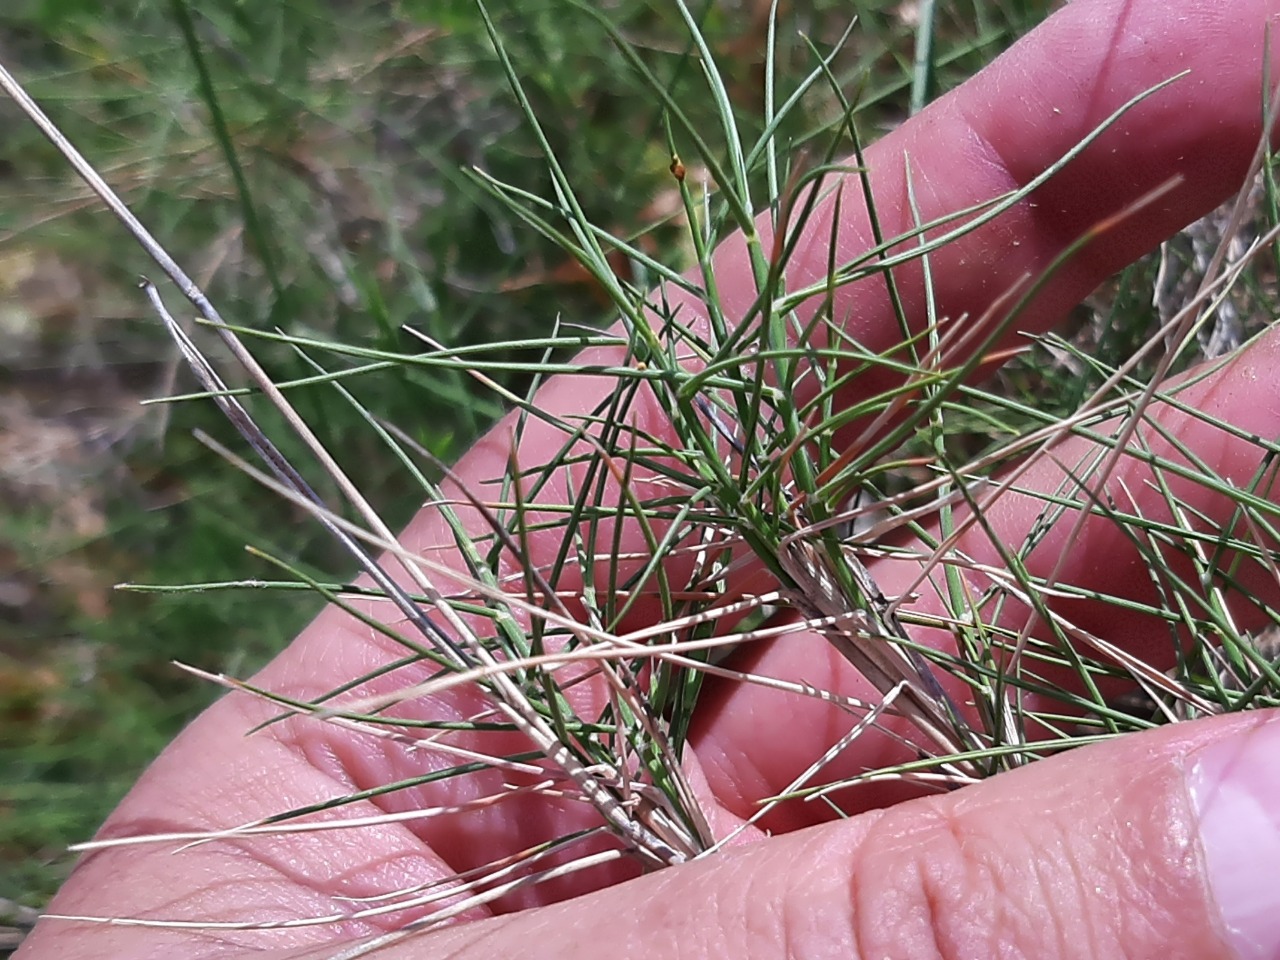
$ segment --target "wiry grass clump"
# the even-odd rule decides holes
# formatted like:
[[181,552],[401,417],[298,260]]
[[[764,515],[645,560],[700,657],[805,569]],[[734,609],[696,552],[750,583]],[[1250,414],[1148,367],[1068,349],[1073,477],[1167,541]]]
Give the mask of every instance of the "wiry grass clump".
[[[420,347],[403,326],[455,347],[545,336],[556,326],[608,322],[606,295],[568,255],[524,224],[466,170],[476,168],[542,197],[550,191],[547,169],[471,3],[351,7],[307,0],[261,5],[217,0],[190,9],[172,5],[31,3],[0,10],[0,54],[123,198],[237,323],[397,354]],[[212,672],[251,673],[313,616],[316,605],[283,588],[154,594],[112,592],[117,582],[209,583],[272,576],[272,568],[244,558],[247,543],[334,585],[344,582],[351,563],[301,511],[285,511],[192,438],[198,428],[229,443],[233,435],[210,403],[140,406],[139,399],[184,392],[179,357],[137,289],[137,275],[154,270],[142,251],[120,245],[101,205],[7,98],[0,101],[12,121],[0,152],[0,290],[4,291],[0,464],[0,746],[0,895],[37,906],[47,900],[71,864],[65,846],[90,834],[149,760],[217,691],[172,669],[173,658]],[[515,60],[531,65],[524,85],[588,215],[643,248],[689,263],[661,120],[662,110],[594,21],[553,3],[494,9]],[[361,402],[444,462],[451,462],[503,409],[504,399],[457,368],[387,363],[343,380]],[[322,383],[292,388],[289,396],[394,529],[421,504],[421,487],[351,405]],[[888,51],[911,52],[912,30],[883,4],[870,6],[839,67],[841,83],[865,82],[865,116],[891,121],[906,109],[911,81]],[[700,127],[714,117],[682,18],[664,4],[615,4],[618,22]],[[740,121],[757,126],[763,16],[716,2],[697,11],[704,34],[725,63]],[[977,23],[947,22],[949,42],[937,57],[940,84],[953,84],[1007,43],[1023,24],[993,13]],[[843,3],[821,0],[782,28],[830,41],[848,26]],[[276,382],[302,381],[314,372],[292,349],[261,344],[257,351]],[[291,460],[307,455],[263,404],[253,410]],[[792,114],[796,135],[819,128],[830,102]],[[778,73],[786,77],[808,62],[807,50],[795,40]],[[508,369],[490,375],[522,391],[532,374]],[[210,334],[194,332],[202,348],[222,357]],[[639,269],[620,254],[611,259],[616,271]]]
[[[850,263],[832,258],[817,281],[796,285],[791,258],[824,209],[861,201],[861,133],[889,88],[861,61],[869,27],[809,42],[763,7],[759,70],[743,79],[702,16],[675,2],[682,55],[656,59],[640,40],[662,17],[646,7],[616,17],[570,3],[574,25],[534,35],[563,44],[562,30],[590,30],[613,76],[626,76],[651,125],[643,154],[651,188],[677,200],[646,231],[620,230],[570,160],[591,138],[564,134],[554,93],[530,78],[501,21],[482,6],[469,28],[483,31],[534,152],[523,158],[545,181],[520,183],[487,166],[448,170],[454,186],[515,235],[538,236],[621,319],[605,332],[562,318],[541,329],[459,343],[464,319],[427,297],[429,277],[409,275],[402,311],[389,310],[372,273],[338,250],[331,293],[355,292],[351,309],[376,320],[383,335],[361,342],[320,329],[288,292],[289,259],[271,254],[279,235],[303,235],[259,208],[207,67],[208,43],[185,11],[178,18],[239,213],[273,306],[258,324],[217,308],[99,180],[93,185],[197,309],[200,330],[173,319],[154,286],[145,289],[200,385],[260,460],[256,467],[209,443],[318,524],[365,574],[361,590],[276,555],[277,582],[252,581],[254,590],[316,591],[403,647],[405,660],[438,665],[437,678],[370,703],[342,693],[302,703],[207,668],[194,671],[320,721],[436,747],[463,731],[518,730],[528,741],[522,753],[469,760],[434,777],[465,776],[482,766],[555,772],[540,789],[572,792],[594,806],[617,843],[609,853],[551,861],[587,836],[552,837],[522,858],[463,879],[470,898],[441,908],[432,921],[546,878],[623,855],[655,867],[700,857],[718,845],[680,764],[708,677],[841,703],[852,715],[850,730],[759,814],[796,797],[821,798],[839,812],[855,781],[825,776],[828,761],[888,711],[910,720],[916,762],[859,775],[959,786],[1078,743],[1192,715],[1276,704],[1280,681],[1255,636],[1238,628],[1224,600],[1249,564],[1269,571],[1273,504],[1196,464],[1149,454],[1154,477],[1181,476],[1233,498],[1239,511],[1230,529],[1209,530],[1167,487],[1170,521],[1156,521],[1098,493],[1139,434],[1161,429],[1147,414],[1153,403],[1180,406],[1164,378],[1248,331],[1255,264],[1274,256],[1263,188],[1242,199],[1206,259],[1204,226],[1190,240],[1192,282],[1174,246],[1101,292],[1071,339],[1042,336],[985,386],[974,375],[993,366],[1043,282],[1113,222],[1096,225],[1043,274],[1008,291],[981,323],[906,316],[895,288],[897,270],[920,269],[932,304],[932,255],[1025,199],[1119,117],[1112,117],[1023,189],[892,237]],[[1023,562],[1048,530],[1093,516],[1116,523],[1150,564],[1171,637],[1202,637],[1167,670],[1131,657],[1064,616],[1053,600],[1072,591]],[[532,463],[516,457],[484,488],[455,491],[440,480],[459,445],[424,433],[402,405],[379,406],[362,388],[373,377],[438,389],[445,403],[465,397],[469,436],[499,408],[510,408],[515,450],[527,433],[560,437],[558,449]],[[997,570],[956,548],[994,500],[1018,491],[1022,472],[1070,434],[1096,439],[1097,457],[1064,466],[1072,481],[1048,497],[1026,543],[1006,544]],[[872,702],[735,668],[734,650],[804,630],[819,632],[879,690]],[[461,569],[415,555],[350,470],[375,445],[416,501],[432,503],[452,529]],[[897,308],[903,342],[881,353],[847,335],[834,307],[840,290],[868,279],[884,284]],[[922,621],[881,591],[868,566],[888,553],[918,563],[916,589],[941,591],[946,615]],[[949,33],[924,3],[910,69],[897,84],[917,107],[936,83]],[[407,722],[396,707],[463,682],[482,690],[488,709],[467,723]],[[535,393],[551,374],[610,384],[596,407],[573,419],[547,413]],[[713,251],[733,234],[749,264],[749,290],[720,290]],[[360,432],[359,451],[316,431],[321,410]],[[1153,699],[1136,709],[1104,695],[1119,679],[1145,688]],[[1010,630],[1003,611],[1018,604],[1036,612],[1038,631]],[[287,811],[244,832],[292,830],[311,810]],[[296,374],[282,378],[255,358],[291,350]],[[203,592],[247,587],[226,581],[132,589]],[[864,377],[890,386],[845,406],[849,385]],[[918,640],[923,631],[952,633],[957,655]],[[1135,290],[1156,285],[1162,316]],[[394,615],[370,617],[370,598],[389,603]],[[606,691],[601,699],[574,695],[584,682]],[[1125,597],[1091,594],[1093,602],[1133,606]],[[397,909],[435,896],[407,890]],[[1250,437],[1269,466],[1272,444]],[[743,89],[759,97],[744,118]]]

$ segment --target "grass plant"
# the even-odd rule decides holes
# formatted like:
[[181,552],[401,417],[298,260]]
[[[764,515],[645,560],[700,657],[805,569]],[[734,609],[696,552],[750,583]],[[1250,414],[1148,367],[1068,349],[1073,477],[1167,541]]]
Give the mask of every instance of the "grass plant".
[[[253,14],[230,2],[194,9],[176,0],[123,41],[125,10],[39,19],[9,63],[41,66],[30,86],[104,179],[87,178],[175,285],[143,287],[156,318],[195,377],[165,409],[169,434],[203,426],[182,475],[218,470],[211,517],[189,498],[188,548],[219,553],[218,563],[179,562],[159,551],[131,582],[112,629],[173,635],[164,618],[250,593],[282,612],[271,639],[285,639],[309,609],[300,592],[346,607],[439,673],[374,703],[343,693],[304,703],[243,681],[271,645],[243,623],[175,652],[193,676],[268,699],[286,713],[439,747],[459,726],[401,717],[398,705],[463,682],[482,689],[489,709],[463,729],[522,732],[524,750],[465,761],[432,777],[467,776],[478,764],[553,774],[542,789],[571,790],[598,809],[609,852],[572,855],[587,836],[553,837],[521,859],[463,878],[464,906],[490,902],[531,883],[623,855],[655,868],[705,855],[718,845],[679,765],[708,676],[844,703],[851,730],[770,805],[809,797],[837,811],[858,782],[893,777],[956,787],[1082,743],[1200,714],[1280,704],[1280,683],[1268,647],[1229,616],[1224,596],[1250,574],[1275,568],[1267,543],[1277,508],[1264,496],[1275,443],[1260,437],[1257,489],[1239,488],[1196,461],[1151,452],[1151,404],[1181,405],[1164,378],[1253,333],[1272,308],[1258,277],[1276,266],[1269,156],[1259,155],[1256,190],[1097,292],[1066,334],[1032,338],[1010,359],[1006,346],[1030,297],[1111,222],[1098,224],[1043,275],[1010,290],[974,335],[931,313],[922,324],[901,310],[894,279],[908,264],[932,284],[932,256],[1032,193],[1120,115],[1111,118],[1021,189],[900,234],[878,229],[878,247],[799,285],[789,262],[824,206],[858,202],[862,143],[958,80],[1045,13],[1041,4],[908,5],[812,3],[804,12],[723,4],[435,3],[397,15],[350,13],[363,56],[342,57],[329,4],[297,2]],[[1048,529],[1093,516],[1112,521],[1148,560],[1176,656],[1171,670],[1141,662],[1070,619],[1056,602],[1074,589],[1028,569],[1025,559]],[[954,547],[992,499],[1018,489],[1022,471],[1070,434],[1096,439],[1106,454],[1064,467],[1072,482],[1044,501],[1039,524],[992,569]],[[820,631],[881,693],[870,703],[740,669],[734,651],[805,628]],[[56,719],[26,722],[3,748],[24,774],[0,792],[0,824],[38,797],[74,807],[79,776],[53,770],[77,735]],[[561,436],[559,452],[454,498],[445,466],[504,408],[516,440],[534,430]],[[848,779],[825,776],[829,759],[888,710],[911,719],[918,761]],[[834,306],[844,287],[881,282],[898,305],[903,343],[880,353],[848,336]],[[76,242],[108,230],[42,149],[10,175],[58,177],[41,206]],[[882,592],[866,565],[891,550],[919,562],[917,589],[943,591],[947,616],[923,622]],[[1096,493],[1122,457],[1146,457],[1174,520],[1153,520]],[[421,502],[437,504],[467,565],[462,572],[412,554],[393,533]],[[181,707],[154,725],[146,708],[112,702],[107,715],[147,728],[129,766],[111,774],[122,785],[204,695],[182,686]],[[550,416],[534,398],[549,375],[611,383],[602,402],[577,419]],[[103,810],[92,805],[56,828],[24,820],[0,835],[0,851],[27,852],[86,835]],[[1172,476],[1227,494],[1239,507],[1229,529],[1208,528],[1173,491]],[[67,37],[113,52],[97,102],[86,103]],[[720,290],[713,252],[736,234],[750,263],[750,290]],[[0,896],[38,906],[62,867],[23,877]],[[1034,636],[1000,626],[1005,606],[1029,606],[1045,628]],[[306,829],[311,807],[244,827],[245,834]],[[158,119],[129,88],[145,66],[150,89],[174,106]],[[229,519],[249,501],[255,518],[281,513],[310,535]],[[90,258],[106,273],[153,272],[115,250]],[[1106,693],[1120,680],[1148,691],[1148,705],[1133,709]],[[888,386],[850,408],[840,399],[859,376]],[[977,706],[975,722],[946,691],[940,676],[957,677]],[[922,628],[954,633],[958,655],[914,639]],[[125,664],[173,649],[160,635],[129,651]],[[608,692],[585,713],[573,688],[587,681]],[[435,891],[409,890],[394,905],[432,904]],[[254,558],[230,560],[225,545],[244,541]],[[392,604],[395,617],[369,617],[372,599]],[[652,406],[668,427],[644,430]],[[452,899],[423,925],[462,909]],[[978,597],[966,570],[990,584]]]

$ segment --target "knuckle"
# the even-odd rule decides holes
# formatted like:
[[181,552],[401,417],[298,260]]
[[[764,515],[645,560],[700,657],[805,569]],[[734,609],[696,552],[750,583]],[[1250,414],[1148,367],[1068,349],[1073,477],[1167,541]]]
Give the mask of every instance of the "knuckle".
[[887,811],[859,843],[850,875],[851,918],[860,958],[907,958],[925,960],[969,960],[980,957],[1020,956],[1053,957],[1079,955],[1080,943],[1069,945],[1056,911],[1080,889],[1078,872],[1050,832],[1020,851],[1017,836],[992,836],[989,822],[968,817],[949,804],[920,801]]

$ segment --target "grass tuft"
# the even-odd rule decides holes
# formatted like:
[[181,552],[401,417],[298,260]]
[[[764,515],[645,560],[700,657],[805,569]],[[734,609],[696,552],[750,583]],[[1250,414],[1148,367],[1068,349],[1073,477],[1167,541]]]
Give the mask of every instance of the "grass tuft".
[[[447,891],[407,889],[357,915],[425,907],[427,925],[531,885],[627,856],[653,868],[700,857],[719,846],[680,763],[709,677],[825,699],[850,712],[850,731],[761,809],[807,797],[843,813],[856,784],[893,777],[952,788],[1097,738],[1214,712],[1280,704],[1270,641],[1236,626],[1225,597],[1261,570],[1270,574],[1276,509],[1266,498],[1275,444],[1252,436],[1264,466],[1242,489],[1181,449],[1148,414],[1156,403],[1191,413],[1164,378],[1243,342],[1272,308],[1262,280],[1276,246],[1269,158],[1259,157],[1258,186],[1095,293],[1066,334],[1038,336],[988,380],[974,384],[1041,286],[1114,222],[1101,223],[963,332],[935,312],[932,255],[1024,199],[1151,90],[1144,92],[1020,190],[894,236],[880,226],[862,167],[862,143],[953,84],[1045,13],[1041,4],[979,4],[971,17],[932,4],[863,4],[855,24],[834,1],[787,13],[777,4],[621,4],[607,11],[571,0],[334,12],[320,0],[263,6],[174,1],[162,9],[45,7],[7,16],[20,39],[4,57],[54,117],[60,154],[94,158],[82,173],[173,284],[143,286],[157,325],[124,284],[143,261],[100,240],[117,234],[47,148],[15,137],[0,184],[16,212],[3,227],[17,313],[42,316],[27,280],[72,274],[82,289],[66,338],[38,338],[5,389],[46,431],[68,419],[66,409],[39,405],[23,363],[52,362],[127,401],[149,392],[169,399],[114,420],[108,463],[127,495],[104,497],[106,466],[81,483],[92,520],[69,538],[31,536],[55,507],[33,494],[0,528],[19,586],[42,575],[59,609],[45,616],[27,599],[0,634],[0,762],[21,775],[0,788],[0,862],[18,865],[0,899],[39,906],[65,874],[64,845],[87,836],[138,769],[218,686],[264,698],[280,711],[418,748],[448,750],[457,733],[523,733],[525,745],[243,827],[236,836],[321,829],[308,815],[490,767],[538,779],[520,790],[566,791],[597,808],[601,825],[467,875]],[[1120,650],[1062,612],[1080,592],[1027,562],[1049,530],[1105,516],[1148,562],[1159,601],[1140,610],[1167,623],[1177,665],[1166,671]],[[307,702],[243,681],[321,603],[338,604],[401,648],[397,662]],[[1005,545],[998,570],[956,548],[995,497],[1018,493],[1026,464],[1051,460],[1069,435],[1098,440],[1099,455],[1068,464],[1026,542]],[[738,669],[732,652],[805,629],[819,632],[879,690],[873,703]],[[809,283],[788,284],[797,239],[822,209],[866,201],[878,246]],[[489,488],[455,490],[447,465],[504,409],[514,437],[553,434],[560,446],[544,463],[510,462]],[[892,351],[870,351],[843,332],[833,306],[842,287],[868,278],[887,285],[905,336]],[[911,720],[917,761],[848,778],[827,775],[830,760],[889,711]],[[405,549],[393,533],[423,501],[436,505],[464,562],[461,571]],[[918,563],[916,590],[939,590],[945,615],[925,619],[884,594],[870,571],[889,552]],[[1097,493],[1122,456],[1147,461],[1167,507],[1161,520]],[[601,403],[573,419],[547,413],[535,396],[549,375],[611,384]],[[481,691],[487,710],[467,722],[410,719],[400,705],[462,685]],[[1228,495],[1238,508],[1231,525],[1210,528],[1176,492],[1183,480]],[[721,290],[712,251],[737,232],[750,264],[750,288]],[[352,689],[419,660],[437,667],[430,680],[374,698]],[[924,275],[928,316],[910,325],[894,277],[908,264]],[[63,554],[130,586],[112,594],[57,571]],[[126,303],[128,339],[90,323],[110,303]],[[1010,631],[1001,615],[1014,606],[1034,610],[1039,630]],[[105,843],[206,843],[224,834],[132,837]],[[850,407],[843,400],[859,376],[890,386]],[[919,641],[923,629],[952,633],[958,655]],[[776,589],[744,589],[748,567],[767,570]],[[1117,683],[1143,688],[1141,704],[1110,696]],[[1090,592],[1085,599],[1133,610],[1133,600]],[[976,720],[946,691],[960,688],[977,705]],[[395,606],[395,621],[368,613],[377,600]]]

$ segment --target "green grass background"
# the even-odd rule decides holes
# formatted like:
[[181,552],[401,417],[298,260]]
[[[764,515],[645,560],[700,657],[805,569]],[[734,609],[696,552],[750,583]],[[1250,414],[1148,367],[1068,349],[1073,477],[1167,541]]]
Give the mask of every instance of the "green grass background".
[[[20,0],[0,12],[0,56],[234,323],[386,348],[412,349],[404,323],[450,345],[547,334],[553,324],[607,321],[599,291],[464,173],[472,165],[544,197],[549,192],[545,166],[504,81],[471,0],[409,0],[397,3],[208,1],[202,4]],[[303,593],[209,591],[169,597],[112,592],[114,582],[186,583],[273,576],[272,568],[244,553],[249,544],[313,571],[340,577],[347,564],[304,517],[226,466],[191,437],[197,427],[236,445],[207,402],[140,409],[138,399],[191,389],[135,282],[153,268],[9,102],[0,100],[0,441],[0,563],[0,898],[40,907],[71,867],[65,845],[88,837],[153,755],[217,692],[179,672],[170,661],[245,675],[282,647],[318,606]],[[565,0],[493,0],[492,10],[545,128],[592,218],[669,253],[680,232],[663,222],[671,187],[660,109],[592,20]],[[933,70],[923,75],[915,59],[923,3],[796,0],[780,5],[782,64],[797,74],[813,65],[801,32],[823,49],[859,18],[837,71],[847,93],[861,97],[857,121],[869,140],[910,113],[913,83],[930,97],[960,82],[1046,13],[1044,0],[941,3],[931,25]],[[500,408],[464,377],[399,370],[348,381],[364,404],[446,460],[457,456]],[[350,409],[321,389],[294,391],[293,400],[395,527],[414,512],[416,490]],[[691,9],[718,56],[744,127],[758,130],[768,3],[691,0]],[[608,14],[694,116],[715,116],[677,10],[669,0],[617,0]],[[820,96],[784,132],[798,147],[836,113]],[[278,380],[308,372],[299,357],[263,346],[262,358]],[[30,453],[54,437],[68,447],[48,463]]]

